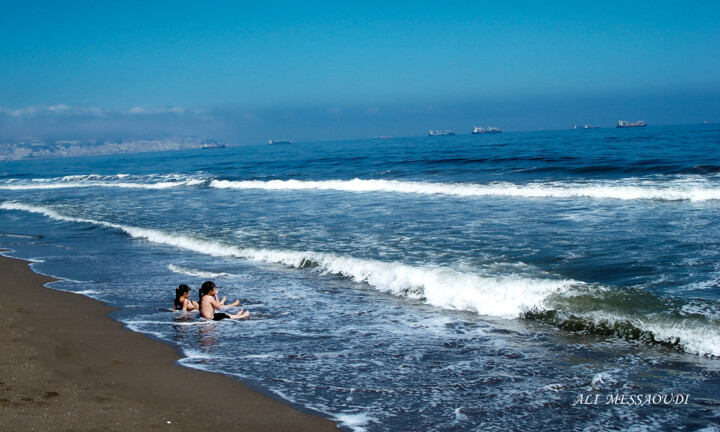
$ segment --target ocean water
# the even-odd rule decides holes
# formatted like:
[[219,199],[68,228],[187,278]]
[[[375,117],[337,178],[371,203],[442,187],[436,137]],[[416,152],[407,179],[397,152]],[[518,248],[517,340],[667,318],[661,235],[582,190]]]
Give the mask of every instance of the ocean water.
[[[14,256],[34,260],[34,270],[65,279],[50,287],[96,298],[119,308],[112,316],[127,327],[173,345],[181,355],[183,365],[229,375],[301,409],[333,419],[342,427],[354,431],[599,430],[712,430],[720,427],[720,126],[697,126],[513,133],[256,146],[146,154],[7,162],[0,164],[0,246]],[[205,322],[194,315],[170,311],[176,286],[184,282],[196,290],[204,280],[215,280],[222,295],[239,300],[253,315],[245,322]]]

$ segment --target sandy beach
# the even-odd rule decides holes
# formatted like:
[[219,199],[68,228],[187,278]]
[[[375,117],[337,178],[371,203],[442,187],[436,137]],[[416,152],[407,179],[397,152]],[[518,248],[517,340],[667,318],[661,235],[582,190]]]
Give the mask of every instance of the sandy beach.
[[107,316],[113,309],[100,302],[75,294],[52,290],[43,286],[54,279],[33,273],[25,261],[0,256],[0,325],[3,347],[0,353],[0,431],[141,431],[145,430],[194,431],[242,430],[249,431],[323,431],[338,430],[333,422],[298,410],[247,388],[243,384],[228,377],[184,368],[174,363],[180,358],[171,347],[140,334],[129,331]]

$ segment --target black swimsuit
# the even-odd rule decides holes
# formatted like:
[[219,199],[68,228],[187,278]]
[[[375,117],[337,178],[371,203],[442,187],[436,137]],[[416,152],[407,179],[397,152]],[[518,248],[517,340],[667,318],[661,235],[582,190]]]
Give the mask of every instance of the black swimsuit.
[[215,313],[212,319],[212,320],[217,321],[224,319],[230,318],[230,316],[224,313]]

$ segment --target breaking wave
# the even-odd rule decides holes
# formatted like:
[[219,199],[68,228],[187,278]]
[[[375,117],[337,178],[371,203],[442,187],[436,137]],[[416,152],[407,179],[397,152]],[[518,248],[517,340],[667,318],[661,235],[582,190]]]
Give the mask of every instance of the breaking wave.
[[134,176],[126,174],[121,174],[104,176],[93,174],[87,175],[76,175],[45,179],[36,179],[19,181],[11,180],[0,185],[0,190],[42,190],[76,188],[90,188],[94,187],[140,189],[165,189],[186,186],[196,186],[205,183],[206,179],[173,174],[167,175]]
[[630,178],[618,180],[597,180],[582,182],[555,181],[523,183],[499,182],[481,183],[442,183],[373,179],[331,180],[314,181],[310,180],[222,180],[199,175],[177,174],[137,176],[119,174],[114,176],[83,175],[46,179],[18,180],[8,180],[0,184],[0,190],[35,190],[69,188],[89,188],[94,187],[144,189],[162,189],[186,187],[209,187],[217,189],[285,191],[309,191],[313,190],[364,193],[391,193],[472,197],[554,198],[563,199],[578,198],[601,199],[677,201],[701,201],[720,200],[720,184],[700,176],[684,176],[668,178]]
[[300,190],[325,190],[355,192],[382,192],[473,197],[499,196],[529,198],[586,198],[632,200],[640,199],[670,201],[690,200],[695,201],[720,200],[720,187],[703,180],[677,180],[668,182],[632,180],[577,183],[551,182],[520,184],[505,182],[496,182],[487,184],[445,183],[435,183],[389,180],[369,180],[355,179],[347,181],[339,180],[315,181],[285,180],[257,181],[243,181],[211,180],[209,184],[213,188],[229,189]]
[[195,269],[185,267],[172,264],[169,264],[168,267],[169,270],[175,273],[182,274],[190,276],[195,277],[210,279],[214,279],[228,277],[233,276],[229,274],[224,272],[213,272]]
[[[634,292],[629,300],[628,293],[612,288],[593,285],[578,281],[508,275],[499,276],[466,272],[434,265],[411,266],[401,263],[357,258],[322,252],[245,248],[187,235],[64,215],[51,208],[16,202],[3,202],[0,208],[6,210],[17,210],[40,214],[56,220],[90,224],[118,230],[134,238],[193,251],[212,256],[233,257],[281,265],[316,272],[321,275],[337,275],[399,297],[422,301],[436,307],[510,319],[523,317],[543,321],[564,329],[614,335],[627,338],[670,344],[695,354],[720,356],[720,337],[718,320],[701,313],[683,313],[683,304],[667,304],[668,300],[643,291]],[[200,276],[217,277],[218,273],[208,273],[171,265],[171,271]],[[655,310],[669,311],[662,314],[647,312]]]

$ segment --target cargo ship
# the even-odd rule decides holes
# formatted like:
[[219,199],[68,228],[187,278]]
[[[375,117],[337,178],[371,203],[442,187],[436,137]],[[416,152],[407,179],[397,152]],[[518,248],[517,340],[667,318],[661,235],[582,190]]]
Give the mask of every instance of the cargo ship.
[[217,141],[212,140],[210,141],[205,142],[201,148],[204,149],[209,149],[226,148],[226,144],[218,144]]
[[487,130],[481,127],[475,126],[473,128],[472,134],[476,134],[497,133],[502,133],[502,131],[498,128],[497,128],[490,126],[489,126]]
[[451,130],[430,130],[428,136],[448,136],[455,135],[455,132]]
[[269,139],[267,143],[271,145],[276,144],[292,144],[292,141],[284,139],[279,140],[275,140]]
[[634,122],[630,122],[623,120],[619,120],[617,126],[615,127],[620,128],[624,128],[641,127],[645,127],[647,126],[645,122],[641,120]]

